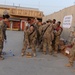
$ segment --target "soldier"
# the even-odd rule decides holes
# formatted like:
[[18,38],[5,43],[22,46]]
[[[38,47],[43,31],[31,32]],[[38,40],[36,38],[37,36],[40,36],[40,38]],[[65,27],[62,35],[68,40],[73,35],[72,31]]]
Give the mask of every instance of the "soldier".
[[56,19],[53,19],[52,22],[54,30],[55,28],[56,30]]
[[56,19],[53,19],[53,24],[57,23],[56,22]]
[[71,47],[72,47],[70,51],[69,63],[65,66],[70,67],[72,67],[74,62],[75,54],[75,29],[72,34],[73,34],[73,38],[71,42]]
[[30,25],[29,30],[28,28],[25,34],[25,40],[24,44],[21,55],[24,56],[26,51],[27,47],[31,47],[33,55],[34,56],[36,56],[36,51],[35,44],[37,36],[36,31],[34,27],[34,25]]
[[42,41],[41,43],[39,42],[41,34],[41,32],[42,22],[40,21],[39,20],[37,25],[38,27],[37,26],[38,33],[37,38],[37,42],[39,49],[39,50],[37,51],[42,52],[42,47],[43,49],[42,45]]
[[[53,28],[53,32],[55,31],[56,27],[56,19],[53,19],[52,21],[53,25],[52,23]],[[55,49],[55,35],[53,33],[54,36],[54,38],[52,42],[52,47],[54,51]]]
[[0,21],[0,59],[3,60],[4,59],[1,54],[2,54],[3,47],[4,39],[6,42],[7,37],[6,39],[6,27],[7,27],[5,22],[7,22],[8,21],[10,16],[9,17],[8,13],[5,13],[3,16],[3,20]]
[[56,19],[53,19],[52,24],[53,22],[53,28],[56,29]]
[[29,17],[26,22],[26,24],[24,30],[24,36],[23,43],[25,40],[25,33],[26,31],[30,26],[31,19]]
[[60,27],[61,22],[59,20],[56,25],[57,27],[54,32],[55,38],[55,52],[53,53],[57,54],[58,52],[58,48],[60,40],[60,36],[62,32],[63,28],[62,30],[62,27]]
[[54,37],[52,36],[53,34],[52,21],[50,20],[48,20],[46,25],[43,25],[42,28],[42,32],[40,33],[44,32],[43,36],[42,34],[40,34],[44,37],[42,37],[43,47],[43,54],[46,54],[47,52],[47,47],[49,51],[49,54],[52,54],[52,41]]
[[39,20],[36,26],[38,27],[36,27],[37,29],[37,42],[36,40],[37,44],[37,46],[38,48],[40,44],[39,43],[39,38],[40,36],[39,29],[42,24],[41,20],[40,22]]
[[37,33],[36,46],[38,49],[39,45],[39,38],[40,34],[39,33],[39,29],[42,24],[41,20],[37,20],[36,18],[32,18],[31,21],[31,25],[34,25],[35,29]]

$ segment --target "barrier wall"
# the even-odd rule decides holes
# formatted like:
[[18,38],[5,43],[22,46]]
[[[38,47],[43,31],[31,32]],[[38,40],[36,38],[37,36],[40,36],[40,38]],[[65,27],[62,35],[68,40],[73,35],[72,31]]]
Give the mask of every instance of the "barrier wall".
[[69,39],[69,37],[72,26],[73,28],[75,25],[75,5],[73,6],[71,6],[61,10],[57,12],[55,12],[52,14],[48,15],[44,17],[43,18],[43,22],[44,22],[49,19],[56,19],[57,21],[61,21],[61,26],[63,27],[63,18],[66,16],[71,15],[73,16],[71,27],[71,28],[64,28],[63,29],[63,32],[61,36],[62,37],[65,39]]

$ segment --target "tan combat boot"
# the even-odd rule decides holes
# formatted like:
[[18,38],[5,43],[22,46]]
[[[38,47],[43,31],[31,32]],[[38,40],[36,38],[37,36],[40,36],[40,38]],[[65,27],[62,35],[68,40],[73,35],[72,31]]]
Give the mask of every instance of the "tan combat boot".
[[31,58],[32,57],[32,53],[30,52],[26,52],[26,56],[27,58]]
[[4,57],[2,56],[0,56],[0,60],[4,60]]
[[75,73],[75,70],[74,71]]
[[50,50],[49,55],[52,55],[54,53],[51,51]]
[[57,57],[57,52],[54,52],[53,56],[56,57]]
[[21,56],[25,56],[25,52],[24,49],[22,49]]
[[44,50],[43,54],[46,55],[47,54]]
[[68,63],[67,65],[66,63],[66,67],[73,67],[73,64],[72,63]]

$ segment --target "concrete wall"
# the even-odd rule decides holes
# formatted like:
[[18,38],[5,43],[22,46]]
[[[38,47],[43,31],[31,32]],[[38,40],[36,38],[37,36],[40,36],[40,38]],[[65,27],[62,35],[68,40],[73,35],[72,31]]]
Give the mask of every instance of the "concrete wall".
[[3,12],[8,11],[6,12],[10,13],[10,10],[8,9],[0,8],[0,14],[2,17],[3,13]]
[[12,16],[15,17],[23,18],[28,17],[34,17],[40,19],[42,19],[43,15],[43,12],[38,10],[38,9],[33,8],[32,10],[32,8],[28,8],[28,9],[24,7],[13,6],[5,5],[0,5],[0,17],[4,14],[2,13],[6,11],[10,14],[11,18]]
[[75,25],[75,4],[74,6],[70,6],[70,7],[64,9],[54,13],[46,16],[44,17],[43,18],[43,22],[44,22],[49,19],[56,19],[57,21],[61,21],[62,22],[61,27],[63,24],[63,20],[64,16],[70,15],[74,16],[73,17],[71,28],[67,28],[63,28],[63,32],[61,36],[62,37],[65,39],[69,39],[70,32],[72,27],[74,27]]

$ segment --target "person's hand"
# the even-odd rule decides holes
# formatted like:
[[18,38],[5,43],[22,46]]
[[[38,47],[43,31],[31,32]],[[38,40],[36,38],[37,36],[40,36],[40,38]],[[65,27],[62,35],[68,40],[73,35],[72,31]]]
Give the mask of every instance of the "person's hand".
[[65,45],[65,47],[68,47],[68,45]]

